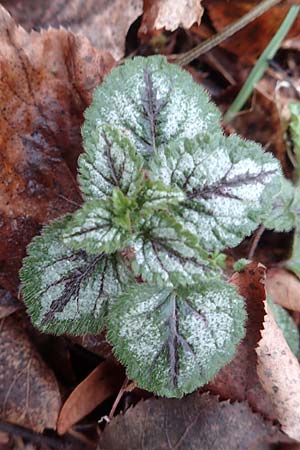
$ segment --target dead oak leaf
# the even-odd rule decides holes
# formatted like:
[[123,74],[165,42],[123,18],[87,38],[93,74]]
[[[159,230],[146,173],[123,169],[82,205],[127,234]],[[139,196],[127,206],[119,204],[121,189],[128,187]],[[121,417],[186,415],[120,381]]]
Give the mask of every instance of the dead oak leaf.
[[257,344],[261,338],[261,333],[265,312],[263,303],[266,297],[265,287],[266,269],[261,263],[252,262],[246,266],[242,272],[233,274],[230,282],[237,287],[238,291],[244,298],[248,317],[246,325],[246,335],[242,342],[238,345],[235,357],[231,362],[221,369],[214,379],[207,385],[206,389],[215,394],[219,395],[223,398],[240,401],[247,400],[253,409],[262,413],[270,419],[274,419],[274,415],[273,406],[261,385],[256,371],[257,361],[257,356],[255,350]]
[[300,280],[292,273],[284,269],[278,268],[274,268],[269,270],[268,271],[266,285],[267,293],[269,294],[273,301],[283,307],[291,310],[300,312]]
[[0,364],[1,368],[0,377],[0,415],[1,419],[27,427],[38,432],[42,432],[46,428],[55,428],[61,402],[58,385],[53,373],[46,365],[39,355],[29,338],[20,321],[14,315],[0,320]]
[[87,37],[94,46],[102,50],[108,51],[117,59],[123,58],[125,51],[125,41],[128,30],[132,23],[142,14],[143,0],[131,0],[127,1],[121,0],[69,0],[63,3],[59,0],[44,0],[40,2],[36,2],[36,0],[24,0],[21,2],[17,0],[2,1],[2,3],[12,15],[16,21],[22,25],[26,30],[48,27],[49,25],[57,28],[60,26],[71,29],[73,33],[79,33]]
[[266,313],[264,323],[264,328],[262,332],[262,337],[256,350],[258,357],[258,361],[257,372],[262,385],[269,396],[276,412],[276,417],[279,421],[284,432],[293,439],[300,441],[300,367],[299,362],[290,349],[283,335],[266,303],[265,302]]
[[19,301],[8,291],[1,288],[0,289],[0,319],[7,317],[17,311],[24,308],[24,307],[23,303]]
[[105,429],[100,438],[98,449],[105,450],[141,450],[163,449],[184,450],[230,450],[234,449],[247,450],[254,447],[255,443],[276,436],[280,439],[280,435],[274,426],[263,420],[261,416],[252,412],[247,403],[232,403],[228,401],[220,402],[217,396],[206,394],[200,395],[196,392],[181,399],[151,399],[139,402],[137,406],[129,410],[123,415],[117,416]]
[[95,50],[86,38],[74,36],[71,32],[62,29],[28,33],[16,24],[4,8],[0,7],[0,65],[1,69],[0,86],[0,143],[1,147],[0,160],[0,282],[4,287],[15,291],[18,283],[18,272],[27,245],[43,224],[77,208],[82,200],[75,178],[77,159],[82,150],[80,130],[83,120],[83,112],[91,101],[93,89],[100,84],[115,62],[109,53]]
[[201,4],[201,0],[178,0],[175,2],[172,0],[144,0],[144,12],[141,25],[138,34],[145,35],[152,32],[150,31],[161,29],[163,28],[169,31],[173,31],[180,27],[188,29],[192,27],[192,25],[196,23],[200,25],[201,20],[204,10]]

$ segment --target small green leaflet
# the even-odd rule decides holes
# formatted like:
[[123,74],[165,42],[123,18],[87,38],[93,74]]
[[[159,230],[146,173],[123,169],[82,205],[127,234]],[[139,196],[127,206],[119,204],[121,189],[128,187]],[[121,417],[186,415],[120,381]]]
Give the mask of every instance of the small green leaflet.
[[143,280],[160,285],[173,286],[190,284],[200,277],[213,276],[221,270],[208,253],[199,246],[197,237],[182,229],[182,227],[174,218],[163,212],[152,216],[149,221],[145,223],[144,230],[137,239],[132,241],[131,246],[134,249],[135,257],[132,262],[132,267],[136,274],[142,276]]
[[132,144],[126,136],[126,131],[117,129],[107,126],[97,126],[90,130],[88,142],[83,153],[79,159],[79,181],[81,189],[87,199],[105,199],[111,196],[113,189],[118,188],[126,195],[131,196],[137,188],[142,178],[142,158],[136,152]]
[[267,302],[277,324],[281,330],[292,352],[297,356],[299,356],[299,350],[300,338],[298,329],[295,323],[292,318],[289,314],[284,308],[279,305],[275,304],[270,297],[267,297]]
[[250,234],[257,226],[257,215],[265,209],[261,200],[265,185],[271,182],[280,171],[278,162],[269,154],[264,153],[259,145],[244,140],[236,136],[224,137],[220,132],[198,136],[191,140],[186,140],[166,147],[156,154],[150,164],[150,178],[154,180],[163,179],[166,185],[175,185],[183,190],[187,200],[181,204],[177,211],[182,227],[199,238],[200,245],[210,252],[237,245],[245,236]]
[[68,224],[62,232],[62,238],[65,244],[77,251],[82,250],[91,255],[96,255],[104,252],[109,253],[113,253],[117,250],[121,250],[125,248],[131,235],[128,232],[126,220],[114,222],[114,213],[111,206],[108,201],[98,200],[92,200],[86,202],[80,209],[73,214]]
[[115,255],[108,256],[103,254],[88,257],[83,251],[75,253],[61,242],[61,233],[73,218],[69,215],[44,228],[41,236],[35,237],[29,247],[29,256],[24,259],[23,266],[20,273],[24,298],[33,322],[37,327],[45,332],[58,334],[67,333],[72,334],[99,333],[104,327],[110,304],[120,291],[123,285],[127,285],[131,279],[127,270],[119,256]]
[[[299,100],[294,102],[289,102],[288,107],[291,115],[290,120],[289,129],[291,134],[291,138],[293,145],[293,150],[292,148],[293,154],[289,153],[289,156],[294,167],[296,177],[299,177],[300,173],[300,115],[300,104]],[[296,179],[294,180],[297,182],[300,180]]]
[[210,381],[222,366],[230,361],[234,355],[236,346],[244,336],[245,313],[243,300],[237,293],[235,288],[217,279],[212,279],[188,288],[181,288],[176,291],[170,288],[147,285],[138,285],[120,296],[113,306],[110,314],[108,339],[113,344],[116,355],[127,368],[128,377],[136,381],[140,387],[162,396],[173,397],[181,397]]
[[[291,182],[282,176],[280,179],[280,186],[281,188],[278,194],[272,197],[268,196],[272,199],[271,208],[267,209],[263,222],[264,226],[269,229],[273,229],[279,232],[290,231],[295,227],[300,228],[300,186],[294,187]],[[271,193],[270,188],[266,191]]]
[[164,209],[168,210],[170,206],[179,204],[185,200],[185,195],[183,191],[176,187],[170,186],[166,186],[160,181],[155,182],[151,182],[147,181],[146,185],[146,189],[143,198],[143,208],[148,209],[157,210]]
[[168,143],[187,137],[192,138],[197,134],[205,131],[214,132],[217,123],[220,119],[220,112],[209,100],[203,89],[194,82],[190,74],[173,64],[169,64],[163,56],[152,56],[147,58],[137,57],[112,70],[103,83],[95,90],[93,103],[85,112],[85,122],[83,128],[84,147],[90,152],[97,152],[98,147],[97,136],[94,131],[97,127],[106,124],[124,130],[138,153],[149,155],[157,151]]

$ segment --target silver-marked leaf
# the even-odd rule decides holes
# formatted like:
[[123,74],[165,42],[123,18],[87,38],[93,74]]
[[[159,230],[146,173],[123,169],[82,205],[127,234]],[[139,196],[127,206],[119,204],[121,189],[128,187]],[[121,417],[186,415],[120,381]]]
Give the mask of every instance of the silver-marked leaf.
[[28,249],[29,256],[25,258],[20,274],[22,283],[22,289],[23,297],[34,324],[43,331],[57,334],[66,333],[73,334],[98,333],[104,327],[108,310],[110,304],[119,293],[123,285],[128,285],[130,276],[118,255],[106,255],[88,256],[83,252],[74,252],[63,244],[61,240],[61,233],[71,220],[71,216],[66,216],[61,220],[52,222],[52,224],[44,228],[42,234],[34,238]]
[[212,132],[215,128],[220,119],[220,113],[216,107],[208,101],[208,97],[201,87],[193,81],[191,75],[177,66],[168,63],[165,57],[159,56],[152,56],[147,58],[137,57],[112,70],[103,83],[95,90],[93,103],[85,112],[85,121],[83,129],[84,148],[92,147],[97,148],[93,131],[98,125],[109,124],[114,127],[124,130],[138,152],[144,155],[151,154],[167,143],[187,137],[192,138],[197,134],[206,131]]
[[113,189],[118,188],[126,195],[130,195],[134,193],[137,188],[142,177],[142,160],[141,156],[137,154],[132,144],[126,136],[125,132],[108,126],[100,126],[95,123],[95,127],[89,130],[89,138],[86,143],[85,148],[85,152],[79,157],[79,181],[82,191],[87,199],[104,199],[111,196]]
[[164,209],[168,209],[172,205],[176,205],[180,203],[185,200],[185,195],[183,191],[176,187],[170,186],[166,186],[159,181],[155,182],[148,182],[146,191],[143,197],[143,207],[155,210]]
[[210,252],[237,245],[245,236],[250,234],[257,226],[259,222],[258,216],[264,208],[262,196],[266,185],[272,181],[279,172],[279,164],[270,154],[264,153],[260,146],[252,142],[246,141],[236,136],[225,137],[218,132],[199,136],[191,140],[185,140],[180,143],[168,146],[155,155],[150,164],[150,179],[155,180],[164,180],[164,184],[177,186],[185,192],[187,200],[182,204],[178,212],[181,217],[180,222],[185,229],[198,236],[200,244]]
[[263,222],[264,226],[269,229],[273,229],[279,232],[290,231],[295,227],[300,227],[300,187],[294,187],[291,182],[282,176],[280,179],[280,190],[278,195],[272,196],[271,192],[267,192],[271,208],[267,208]]
[[162,396],[173,397],[180,397],[211,380],[222,367],[231,360],[234,355],[236,346],[244,336],[245,313],[243,300],[237,293],[234,287],[215,278],[187,289],[181,288],[175,291],[171,288],[143,285],[138,285],[120,296],[112,307],[109,319],[109,332],[108,337],[118,358],[127,368],[128,377],[136,381],[138,386]]
[[219,269],[207,252],[198,245],[198,238],[187,231],[183,230],[182,226],[172,217],[163,212],[154,214],[145,225],[144,232],[135,240],[130,244],[135,253],[135,257],[132,261],[132,267],[136,274],[142,276],[143,280],[153,283],[161,284],[169,286],[181,284],[186,285],[190,284],[202,276],[211,276],[219,272]]
[[104,252],[113,254],[116,250],[125,249],[128,240],[131,236],[126,228],[115,222],[112,207],[109,203],[102,200],[93,200],[85,202],[82,207],[73,214],[72,218],[62,232],[62,238],[64,243],[68,246],[77,251],[82,250],[92,255],[96,255]]

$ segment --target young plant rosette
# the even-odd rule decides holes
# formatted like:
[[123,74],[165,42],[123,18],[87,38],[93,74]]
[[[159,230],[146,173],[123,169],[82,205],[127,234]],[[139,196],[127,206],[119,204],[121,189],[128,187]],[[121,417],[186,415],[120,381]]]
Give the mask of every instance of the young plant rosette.
[[274,182],[279,172],[278,162],[258,145],[235,136],[226,137],[222,134],[219,111],[209,100],[207,94],[194,82],[189,74],[160,56],[138,57],[115,69],[95,91],[93,104],[85,111],[85,121],[82,131],[85,152],[80,156],[78,181],[85,201],[79,210],[49,224],[31,243],[21,271],[22,291],[33,323],[44,332],[73,334],[98,333],[104,329],[117,357],[127,368],[128,377],[136,381],[139,386],[162,396],[179,397],[210,381],[222,367],[232,359],[237,345],[244,336],[245,313],[243,300],[232,286],[223,280],[222,269],[224,257],[220,252],[225,248],[236,246],[257,227],[266,206],[265,188]]

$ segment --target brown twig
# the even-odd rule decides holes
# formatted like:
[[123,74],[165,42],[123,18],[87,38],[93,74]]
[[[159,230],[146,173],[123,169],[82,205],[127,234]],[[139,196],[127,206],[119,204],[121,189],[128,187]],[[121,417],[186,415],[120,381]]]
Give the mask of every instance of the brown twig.
[[250,249],[248,255],[248,259],[253,259],[253,258],[259,242],[265,230],[266,229],[264,225],[260,225],[260,227],[256,230]]
[[130,392],[136,387],[136,383],[134,382],[129,383],[129,381],[127,377],[126,377],[122,386],[113,404],[108,417],[109,421],[110,419],[111,421],[115,413],[117,407],[122,397],[125,392]]
[[60,437],[56,435],[52,436],[48,436],[34,431],[19,425],[4,421],[0,421],[0,430],[13,436],[19,436],[33,443],[43,446],[47,446],[54,450],[69,450],[76,447],[78,450],[80,444],[82,449],[86,449],[89,447],[86,445],[83,447],[81,442],[71,437]]
[[233,23],[227,26],[220,32],[216,34],[211,38],[201,43],[189,51],[177,56],[171,60],[179,65],[186,65],[203,54],[211,50],[225,40],[230,37],[243,28],[258,17],[264,13],[269,9],[282,1],[280,0],[264,0],[259,3],[246,14],[239,19]]

